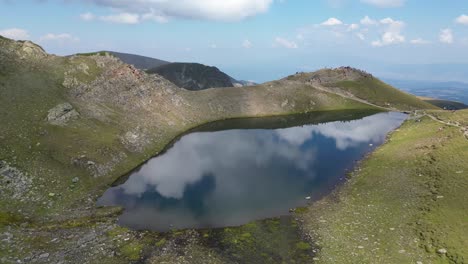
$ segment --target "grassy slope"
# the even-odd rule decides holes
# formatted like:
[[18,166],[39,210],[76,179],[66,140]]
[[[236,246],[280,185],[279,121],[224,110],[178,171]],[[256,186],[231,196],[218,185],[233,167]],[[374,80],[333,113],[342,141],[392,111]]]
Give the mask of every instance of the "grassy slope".
[[353,94],[358,98],[363,99],[380,106],[389,106],[398,109],[405,109],[409,110],[420,109],[432,109],[437,108],[421,100],[414,96],[399,90],[375,78],[365,78],[353,81],[342,81],[328,85],[341,88],[344,90]]
[[[468,195],[466,191],[468,187],[468,141],[458,127],[446,126],[427,117],[423,117],[420,122],[409,120],[396,132],[391,135],[388,142],[369,157],[353,175],[350,181],[332,196],[313,205],[300,217],[305,219],[305,231],[311,234],[321,248],[319,256],[320,263],[415,263],[419,260],[423,263],[466,263],[468,259]],[[445,112],[433,112],[438,118],[467,126],[468,110],[453,113]],[[438,249],[447,249],[447,255],[437,253]]]
[[436,99],[425,99],[424,101],[441,108],[443,109],[452,110],[456,110],[467,109],[468,107],[468,105],[465,104],[460,102],[446,100]]
[[381,81],[370,74],[360,70],[348,67],[342,67],[334,69],[324,69],[310,73],[299,73],[287,77],[286,80],[291,80],[310,83],[312,85],[317,85],[322,86],[331,91],[347,96],[358,98],[376,105],[383,107],[400,110],[431,109],[437,109],[439,108],[421,100],[415,96],[404,92],[393,87]]

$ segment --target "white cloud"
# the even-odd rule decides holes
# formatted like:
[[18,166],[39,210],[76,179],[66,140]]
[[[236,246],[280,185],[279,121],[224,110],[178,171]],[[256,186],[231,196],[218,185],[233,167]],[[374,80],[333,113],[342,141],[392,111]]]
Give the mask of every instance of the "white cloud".
[[153,10],[152,10],[148,13],[146,13],[141,16],[141,19],[144,20],[148,20],[153,21],[159,23],[166,23],[169,21],[168,17],[165,16]]
[[365,3],[378,7],[383,8],[387,8],[400,7],[404,5],[405,1],[406,0],[361,0],[361,2]]
[[379,21],[381,25],[385,26],[386,28],[381,36],[381,38],[372,42],[371,45],[374,46],[378,47],[390,45],[397,44],[405,42],[405,38],[402,34],[401,32],[403,29],[405,25],[403,21],[398,21],[391,18],[385,18]]
[[356,36],[361,40],[365,40],[365,35],[362,33],[356,33]]
[[67,33],[57,34],[49,33],[41,37],[39,41],[42,42],[55,41],[63,43],[66,42],[75,42],[79,41],[79,38],[73,36]]
[[273,2],[273,0],[225,0],[221,1],[217,0],[141,0],[137,1],[131,0],[123,0],[119,1],[111,0],[88,0],[98,5],[112,8],[118,10],[123,13],[133,13],[142,16],[150,10],[154,10],[158,11],[159,15],[163,17],[170,17],[190,19],[212,20],[223,21],[238,21],[267,11]]
[[103,21],[111,23],[126,24],[138,24],[140,21],[140,17],[138,14],[130,13],[120,13],[118,14],[105,16],[101,16],[100,19]]
[[30,36],[27,30],[16,28],[12,28],[8,29],[0,30],[0,35],[5,37],[8,38],[18,40],[25,40],[30,38]]
[[252,48],[253,44],[247,39],[243,41],[242,46],[243,47],[247,49],[248,49]]
[[451,29],[449,28],[441,30],[439,37],[439,41],[443,43],[450,44],[452,44],[454,41],[453,33]]
[[332,17],[333,18],[330,18],[322,23],[320,24],[323,26],[333,26],[342,25],[343,23],[343,22],[336,18]]
[[297,49],[298,47],[298,45],[293,41],[288,40],[283,38],[277,37],[275,40],[275,44],[276,44],[282,47],[290,49]]
[[364,18],[360,20],[360,23],[363,25],[369,26],[372,25],[377,25],[378,23],[377,21],[372,19],[368,16],[365,16]]
[[98,19],[105,22],[121,24],[137,24],[143,21],[153,21],[159,23],[166,23],[169,21],[168,17],[162,15],[154,10],[149,10],[151,11],[141,14],[124,12],[110,15],[102,16],[97,16],[89,12],[81,14],[80,17],[83,21],[92,21]]
[[455,19],[456,23],[464,25],[468,25],[468,15],[463,14],[463,15],[460,16]]
[[354,24],[350,24],[348,27],[348,31],[353,31],[359,29],[360,26],[358,24],[352,23]]
[[209,48],[210,46],[210,48],[215,49],[217,48],[217,45],[213,43],[214,44],[210,44]]
[[80,18],[85,21],[93,21],[96,17],[95,15],[89,12],[81,14],[80,13]]
[[410,41],[411,44],[420,45],[429,44],[430,42],[430,41],[422,39],[423,38],[417,38]]

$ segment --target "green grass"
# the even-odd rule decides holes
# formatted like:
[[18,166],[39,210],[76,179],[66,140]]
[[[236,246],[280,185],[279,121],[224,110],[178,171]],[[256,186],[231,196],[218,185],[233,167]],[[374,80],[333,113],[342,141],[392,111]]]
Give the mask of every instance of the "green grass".
[[247,224],[239,227],[231,227],[206,231],[202,236],[202,245],[206,245],[208,248],[214,246],[214,250],[220,251],[219,254],[237,263],[279,263],[283,262],[292,263],[308,263],[312,261],[312,246],[301,238],[299,230],[295,220],[290,217],[285,217],[253,222]]
[[121,253],[127,258],[132,261],[135,261],[140,259],[140,255],[143,249],[143,245],[137,242],[132,242],[125,245],[120,248]]
[[423,100],[426,102],[436,106],[443,109],[454,110],[468,109],[468,105],[465,104],[460,102],[446,100],[434,99],[426,99],[428,100]]
[[[410,119],[389,138],[389,142],[372,154],[353,175],[350,181],[332,196],[312,205],[308,213],[299,216],[306,220],[305,229],[313,233],[321,250],[319,255],[320,263],[415,263],[419,260],[423,263],[466,263],[468,256],[468,196],[467,188],[468,158],[468,142],[458,128],[445,126],[425,116],[420,123]],[[438,112],[440,119],[468,120],[468,111],[460,111],[455,113]],[[447,249],[447,255],[437,254],[438,249]]]
[[374,104],[385,107],[392,107],[398,109],[408,110],[423,109],[436,109],[437,107],[421,100],[414,96],[399,90],[375,78],[362,78],[355,81],[342,81],[335,83],[328,84],[327,86],[334,87],[338,87],[346,91],[351,93],[358,98],[366,100]]

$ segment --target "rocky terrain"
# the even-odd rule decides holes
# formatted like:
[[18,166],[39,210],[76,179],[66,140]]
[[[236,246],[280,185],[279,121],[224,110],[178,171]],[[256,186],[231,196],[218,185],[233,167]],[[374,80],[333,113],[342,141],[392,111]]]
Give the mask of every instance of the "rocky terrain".
[[[277,262],[293,260],[297,263],[309,262],[317,254],[317,248],[308,242],[309,234],[300,232],[299,223],[293,218],[265,220],[239,227],[214,230],[176,231],[165,234],[131,231],[115,224],[120,208],[97,208],[95,202],[105,189],[124,174],[163,150],[174,138],[190,129],[209,122],[233,118],[271,116],[310,112],[337,111],[384,111],[388,109],[408,110],[435,107],[380,83],[370,75],[350,68],[328,70],[310,74],[300,74],[280,80],[245,88],[208,89],[201,91],[190,91],[178,87],[159,74],[149,74],[105,53],[60,57],[47,54],[42,48],[31,42],[13,41],[0,36],[0,193],[0,263],[142,263],[214,263]],[[367,98],[353,89],[357,85],[374,92],[374,96]],[[400,96],[401,101],[387,96],[388,92]],[[381,89],[386,90],[385,99],[380,98]]]

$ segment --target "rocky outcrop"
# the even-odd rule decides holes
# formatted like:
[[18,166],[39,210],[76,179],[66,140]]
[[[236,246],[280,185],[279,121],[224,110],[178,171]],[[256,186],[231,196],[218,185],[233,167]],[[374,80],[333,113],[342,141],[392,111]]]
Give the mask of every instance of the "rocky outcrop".
[[22,198],[29,190],[31,186],[32,182],[30,178],[22,172],[16,168],[11,166],[6,162],[0,160],[0,198],[2,197],[6,198],[7,194],[10,198],[17,199]]
[[55,125],[61,126],[65,125],[70,121],[75,119],[79,117],[79,114],[73,107],[70,103],[62,103],[53,108],[49,110],[47,118],[47,120],[50,124]]

